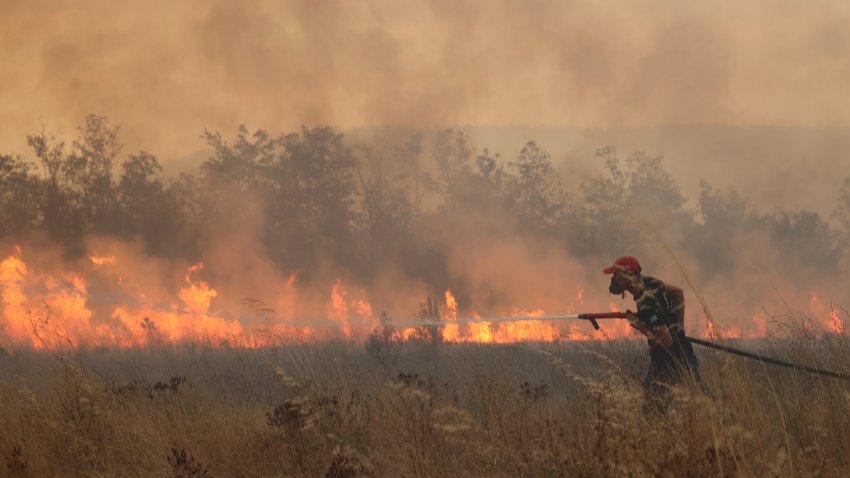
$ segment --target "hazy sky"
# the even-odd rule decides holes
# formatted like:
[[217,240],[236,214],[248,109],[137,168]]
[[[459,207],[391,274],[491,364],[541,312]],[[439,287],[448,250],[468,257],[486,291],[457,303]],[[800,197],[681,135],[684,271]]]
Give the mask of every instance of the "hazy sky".
[[72,132],[87,112],[103,113],[123,126],[125,142],[170,154],[197,149],[192,141],[204,127],[229,128],[241,122],[281,131],[305,123],[328,123],[341,128],[381,124],[453,124],[564,125],[588,127],[649,126],[674,123],[711,123],[740,125],[845,126],[850,125],[850,3],[843,1],[802,2],[769,0],[745,2],[681,1],[362,1],[147,1],[143,2],[0,0],[0,51],[4,60],[0,80],[0,137],[5,150],[20,148],[23,134],[39,129],[41,121],[54,130]]

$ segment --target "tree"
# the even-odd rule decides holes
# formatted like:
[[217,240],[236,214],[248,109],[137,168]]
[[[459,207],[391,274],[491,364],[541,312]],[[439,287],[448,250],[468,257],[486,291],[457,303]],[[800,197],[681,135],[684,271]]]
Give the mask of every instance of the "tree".
[[[509,196],[516,208],[523,225],[536,231],[545,231],[552,232],[556,231],[564,215],[566,196],[561,187],[560,179],[553,167],[549,153],[537,145],[535,141],[528,141],[515,161],[508,163],[509,175],[507,179]],[[492,163],[485,163],[487,175],[492,167]]]
[[648,222],[654,227],[669,225],[679,228],[690,225],[692,218],[691,212],[686,209],[686,200],[676,182],[664,168],[662,155],[651,155],[641,151],[635,151],[626,160],[627,170],[628,196],[626,200],[632,213],[640,214],[642,219]]
[[697,259],[706,278],[711,278],[719,273],[733,271],[738,265],[739,258],[735,246],[740,244],[741,239],[763,229],[765,221],[749,209],[745,200],[734,189],[722,194],[703,179],[700,183],[700,193],[698,205],[701,221],[693,224],[686,234],[685,249]]
[[62,169],[66,179],[66,184],[75,198],[84,222],[83,230],[108,233],[118,231],[119,225],[117,206],[117,195],[112,177],[114,161],[117,157],[122,147],[117,138],[119,127],[111,125],[106,117],[95,115],[86,115],[85,125],[79,129],[80,137],[73,142],[72,150],[63,163]]
[[118,184],[118,197],[121,213],[121,233],[130,237],[139,235],[143,237],[151,253],[160,254],[175,250],[181,242],[180,234],[183,224],[177,200],[166,187],[162,175],[162,168],[156,157],[146,152],[142,151],[128,157],[122,164],[123,173]]
[[567,241],[572,252],[578,255],[623,255],[627,253],[639,256],[640,246],[634,243],[638,235],[635,225],[628,220],[627,203],[629,192],[629,183],[626,174],[620,167],[615,148],[607,147],[596,151],[595,158],[604,162],[605,174],[582,183],[581,188],[582,195],[581,199],[569,203],[565,224]]
[[301,131],[282,135],[278,140],[281,149],[268,169],[269,193],[270,235],[269,240],[276,257],[291,268],[313,263],[319,250],[324,250],[339,259],[351,257],[352,240],[351,233],[354,217],[353,205],[355,186],[355,160],[349,148],[344,143],[343,136],[329,127],[306,128],[302,126]]
[[36,176],[31,174],[33,166],[17,156],[7,155],[0,155],[0,235],[14,234],[26,231],[38,226],[41,219],[41,211],[43,200],[43,186]]
[[421,158],[423,152],[422,141],[422,136],[419,132],[410,136],[406,142],[393,148],[393,162],[395,166],[395,177],[408,194],[411,205],[411,213],[414,217],[420,213],[423,191],[423,183],[425,176],[422,171]]
[[[473,170],[465,175],[459,189],[458,199],[461,205],[459,209],[463,214],[483,216],[490,218],[497,217],[505,219],[506,214],[510,217],[516,211],[516,207],[507,191],[507,187],[511,178],[509,173],[502,162],[498,153],[493,154],[485,147],[480,154],[476,155]],[[515,225],[512,220],[501,220],[502,226],[511,227]]]
[[437,167],[436,177],[431,180],[431,189],[443,198],[443,207],[448,210],[454,210],[460,200],[459,196],[468,195],[467,182],[471,173],[470,163],[474,150],[468,143],[468,137],[461,130],[446,129],[438,132],[434,148],[434,160]]
[[635,151],[626,160],[625,169],[621,167],[615,148],[607,147],[597,151],[596,156],[604,162],[606,174],[582,185],[583,202],[572,203],[569,208],[568,235],[572,248],[580,253],[602,254],[607,256],[629,254],[642,255],[648,245],[653,244],[656,239],[646,240],[648,231],[662,238],[669,243],[677,243],[692,224],[693,214],[685,208],[686,201],[674,179],[663,168],[663,156],[653,156],[641,151]]
[[33,150],[40,161],[44,172],[44,198],[41,209],[42,224],[46,229],[50,238],[54,241],[79,248],[84,229],[81,212],[75,196],[69,192],[65,170],[66,155],[64,142],[43,130],[39,135],[27,135],[27,143]]
[[[412,142],[400,147],[389,148],[384,142],[376,141],[362,148],[356,167],[359,188],[360,210],[360,223],[366,235],[370,274],[385,259],[396,255],[401,245],[408,237],[410,223],[413,217],[418,199],[417,181],[418,163],[411,164],[411,158],[415,152]],[[385,153],[389,149],[393,150],[391,154]]]
[[506,176],[504,169],[500,161],[500,155],[497,153],[491,155],[489,149],[484,148],[481,154],[476,156],[475,163],[476,173],[484,180],[492,185],[497,189],[501,189]]
[[810,211],[796,211],[792,212],[782,211],[771,215],[767,221],[772,241],[781,256],[787,258],[795,260],[796,264],[787,264],[789,273],[800,269],[817,271],[819,273],[838,271],[840,261],[840,251],[836,247],[836,242],[832,232],[827,224],[818,213]]
[[205,216],[203,209],[205,203],[202,199],[204,195],[203,181],[199,180],[198,176],[184,172],[176,178],[170,179],[166,185],[166,196],[173,205],[173,214],[179,221],[180,232],[173,235],[174,240],[167,246],[173,256],[181,254],[194,260],[198,244],[201,238]]
[[848,177],[840,190],[838,204],[832,214],[832,218],[835,222],[837,227],[838,243],[840,250],[843,251],[845,258],[850,258],[850,177]]
[[240,192],[248,191],[256,187],[263,179],[264,173],[274,162],[278,153],[279,142],[271,137],[265,130],[260,130],[250,133],[245,125],[240,125],[235,139],[231,145],[217,132],[204,131],[203,137],[209,146],[213,148],[214,155],[202,165],[202,169],[213,182],[220,186],[231,188],[235,186]]

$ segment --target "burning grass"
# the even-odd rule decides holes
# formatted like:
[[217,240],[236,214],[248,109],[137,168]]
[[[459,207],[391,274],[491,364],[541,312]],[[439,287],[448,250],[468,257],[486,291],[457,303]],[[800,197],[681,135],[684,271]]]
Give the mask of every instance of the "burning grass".
[[[845,476],[850,470],[850,391],[847,383],[746,361],[702,349],[698,351],[710,396],[677,390],[673,410],[664,417],[643,414],[639,380],[647,362],[645,344],[638,341],[527,343],[509,345],[382,340],[378,334],[364,346],[344,341],[246,349],[187,343],[120,350],[66,348],[23,349],[0,356],[0,455],[8,476],[330,476]],[[820,338],[799,334],[791,338],[747,343],[775,356],[844,371],[850,369],[850,339],[836,334]]]

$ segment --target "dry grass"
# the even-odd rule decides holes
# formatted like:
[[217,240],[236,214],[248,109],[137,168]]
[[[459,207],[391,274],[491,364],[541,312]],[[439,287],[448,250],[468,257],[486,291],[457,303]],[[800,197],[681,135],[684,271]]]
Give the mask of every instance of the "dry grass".
[[[8,476],[173,476],[177,477],[296,476],[356,477],[363,476],[848,476],[850,470],[850,384],[698,350],[711,397],[677,389],[673,410],[665,417],[643,415],[640,383],[647,361],[645,345],[639,342],[528,344],[499,346],[416,343],[399,344],[377,339],[367,347],[344,343],[284,346],[259,350],[189,346],[120,351],[63,349],[48,352],[20,351],[0,355],[0,474]],[[850,367],[850,339],[839,335],[818,339],[803,334],[791,339],[745,344],[776,356],[845,371]]]

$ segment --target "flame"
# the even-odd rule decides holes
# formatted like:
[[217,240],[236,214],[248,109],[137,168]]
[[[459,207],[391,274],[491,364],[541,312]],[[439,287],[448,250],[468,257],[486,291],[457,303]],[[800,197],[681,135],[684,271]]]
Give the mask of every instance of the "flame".
[[348,292],[343,286],[341,279],[337,278],[332,287],[330,301],[328,305],[328,318],[340,325],[343,335],[345,339],[361,341],[378,325],[377,321],[374,317],[371,305],[363,298],[347,300]]
[[841,318],[838,310],[831,304],[828,308],[824,306],[818,297],[815,292],[810,292],[809,310],[815,320],[821,323],[825,330],[837,334],[843,334],[846,328],[845,323]]
[[706,329],[703,335],[704,340],[705,339],[714,339],[716,336],[715,326],[713,321],[707,318],[706,323]]
[[337,279],[332,288],[330,302],[328,305],[328,317],[333,320],[339,323],[342,328],[343,333],[346,337],[350,337],[351,333],[351,329],[348,320],[348,307],[345,298],[346,293],[342,286],[340,279]]
[[836,334],[844,334],[845,330],[845,323],[841,319],[837,310],[833,309],[829,313],[829,318],[827,322],[827,326],[830,331]]
[[[442,310],[442,317],[446,323],[441,330],[443,340],[447,342],[502,343],[509,343],[521,341],[552,341],[560,339],[560,332],[553,324],[535,320],[525,321],[494,323],[484,320],[463,324],[457,324],[458,303],[453,293],[448,290],[444,293],[445,305]],[[540,309],[531,310],[519,308],[513,308],[511,315],[516,316],[531,317],[544,315],[544,311]],[[480,318],[479,314],[473,311],[469,313],[472,319]]]
[[[586,326],[573,323],[566,325],[548,321],[525,320],[513,322],[504,322],[494,323],[483,319],[464,324],[457,323],[458,303],[453,293],[447,290],[444,295],[446,304],[442,311],[442,317],[446,323],[442,328],[442,337],[445,342],[503,343],[528,342],[539,341],[552,342],[564,340],[574,341],[628,339],[640,337],[627,323],[620,323],[599,331],[589,331]],[[516,307],[509,312],[512,317],[532,317],[545,315],[545,311],[539,308],[531,309]],[[577,292],[575,301],[564,307],[570,314],[576,310],[576,304],[584,304],[583,289]],[[471,319],[482,318],[474,310],[469,313]],[[612,312],[618,310],[615,306],[611,305]]]
[[[185,271],[185,285],[178,292],[179,302],[163,306],[154,304],[141,291],[128,299],[127,303],[116,305],[108,316],[96,320],[91,304],[97,305],[97,299],[90,293],[86,277],[82,273],[61,272],[54,274],[32,272],[23,260],[20,246],[0,263],[0,281],[3,285],[2,294],[3,312],[1,326],[14,345],[53,349],[67,344],[128,347],[145,345],[153,341],[176,342],[187,340],[198,340],[216,343],[241,337],[243,332],[240,322],[209,314],[211,303],[218,293],[206,281],[193,279],[204,268],[202,263],[193,264]],[[107,259],[92,256],[88,259],[96,266],[118,263],[114,257]],[[42,300],[43,306],[39,307],[32,301]]]
[[286,321],[292,321],[295,315],[297,296],[296,285],[298,277],[302,270],[299,269],[291,273],[287,280],[280,288],[274,309],[269,310],[277,315],[277,317]]
[[446,290],[444,295],[445,299],[445,306],[442,310],[442,317],[447,323],[442,328],[441,332],[443,340],[450,342],[462,342],[463,341],[459,323],[454,323],[457,319],[457,310],[458,304],[454,295],[448,290]]
[[28,328],[24,320],[28,317],[26,305],[27,298],[22,289],[23,284],[28,274],[28,268],[21,258],[21,247],[15,246],[14,252],[0,263],[0,283],[3,287],[2,292],[2,299],[4,318],[2,325],[5,333],[13,343],[29,343],[31,338]]
[[242,327],[238,320],[224,318],[210,312],[211,303],[219,293],[204,280],[197,280],[192,277],[203,270],[203,263],[199,262],[187,268],[184,276],[185,286],[180,289],[178,296],[180,303],[171,304],[166,308],[155,307],[142,293],[137,298],[138,306],[126,305],[115,307],[111,318],[123,325],[123,333],[116,331],[104,338],[126,343],[144,345],[154,342],[178,342],[186,340],[198,340],[213,344],[242,338]]
[[209,286],[209,284],[203,281],[193,281],[192,274],[203,269],[203,263],[199,262],[189,267],[185,274],[185,280],[188,286],[181,289],[179,296],[182,301],[194,311],[205,314],[209,309],[211,301],[218,295],[217,291]]
[[[55,348],[68,344],[115,347],[142,347],[154,344],[198,342],[215,346],[227,344],[243,347],[260,347],[282,342],[331,340],[338,339],[362,342],[381,324],[365,290],[349,286],[339,277],[316,298],[310,294],[311,308],[305,306],[309,294],[316,291],[299,284],[300,270],[293,271],[274,288],[270,307],[258,301],[252,304],[254,315],[246,318],[229,312],[226,289],[222,295],[202,262],[182,267],[168,279],[165,290],[145,288],[146,282],[121,253],[93,254],[77,262],[67,262],[67,270],[52,270],[42,263],[53,264],[57,261],[31,262],[20,246],[15,246],[6,257],[0,256],[0,342],[3,347]],[[393,341],[432,339],[435,332],[444,342],[497,344],[530,341],[568,341],[642,339],[641,335],[621,319],[601,322],[602,330],[593,330],[585,321],[557,321],[527,320],[511,322],[491,322],[474,310],[464,309],[453,292],[445,290],[440,305],[429,310],[442,325],[423,327],[405,327],[390,333]],[[757,338],[766,336],[767,313],[759,312],[751,316],[750,323],[724,327],[707,320],[703,335],[708,338]],[[584,289],[577,289],[572,297],[561,302],[554,311],[532,306],[515,306],[498,314],[530,318],[551,314],[581,312],[586,306]],[[845,321],[833,306],[827,308],[813,291],[807,305],[816,322],[831,333],[845,334]],[[609,302],[608,309],[616,311],[624,307]]]
[[729,328],[724,330],[723,333],[724,338],[731,339],[739,339],[743,337],[742,328],[735,326]]
[[97,266],[102,266],[106,264],[115,264],[115,256],[100,256],[90,255],[89,258],[91,262]]
[[761,311],[754,315],[752,321],[756,326],[755,330],[748,334],[746,338],[761,338],[767,336],[767,315]]
[[444,315],[448,321],[457,321],[457,310],[458,304],[455,296],[448,289],[445,293],[445,299],[446,305],[444,311]]

